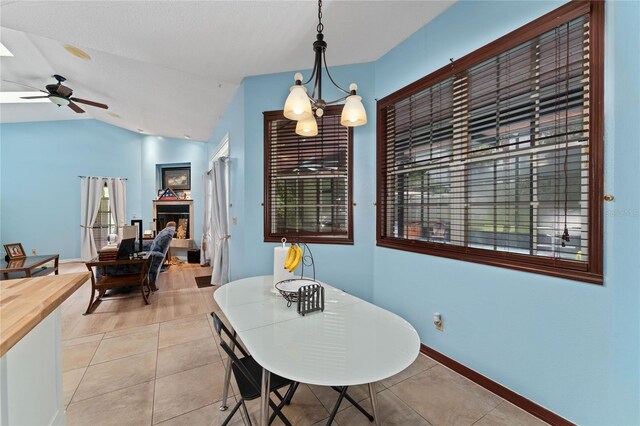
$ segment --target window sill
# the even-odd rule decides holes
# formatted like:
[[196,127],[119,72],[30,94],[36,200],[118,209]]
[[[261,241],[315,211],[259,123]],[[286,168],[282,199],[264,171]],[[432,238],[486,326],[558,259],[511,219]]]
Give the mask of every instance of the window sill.
[[415,241],[394,240],[378,237],[377,246],[387,248],[434,256],[443,257],[457,260],[482,264],[550,276],[599,285],[603,285],[603,275],[588,271],[587,265],[565,260],[541,258],[522,260],[524,256],[503,252],[490,255],[463,251],[465,248],[453,246],[434,247],[438,244]]

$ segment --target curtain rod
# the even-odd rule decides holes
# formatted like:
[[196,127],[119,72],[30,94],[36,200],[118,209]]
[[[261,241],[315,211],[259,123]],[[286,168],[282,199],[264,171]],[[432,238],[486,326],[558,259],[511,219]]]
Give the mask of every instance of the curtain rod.
[[[217,158],[213,161],[217,161],[220,160],[224,162],[229,162],[231,160],[230,157],[226,156],[222,156]],[[212,168],[205,173],[205,174],[209,175],[212,171]]]
[[84,176],[78,175],[79,178],[83,178],[96,179],[100,178],[101,179],[115,179],[128,180],[128,178],[112,177],[102,177]]

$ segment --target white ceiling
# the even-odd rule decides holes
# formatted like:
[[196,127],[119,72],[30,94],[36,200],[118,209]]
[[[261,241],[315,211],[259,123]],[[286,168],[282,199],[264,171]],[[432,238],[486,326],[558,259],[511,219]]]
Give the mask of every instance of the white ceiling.
[[[0,58],[0,75],[2,79],[16,81],[40,88],[55,81],[50,76],[55,73],[65,76],[75,96],[108,104],[108,111],[82,105],[87,114],[77,114],[65,107],[58,108],[52,103],[0,104],[0,122],[56,120],[93,118],[134,131],[140,128],[151,134],[180,138],[187,134],[196,140],[207,140],[243,78],[247,76],[311,68],[317,20],[317,5],[315,1],[0,1],[0,40],[15,56]],[[328,43],[327,58],[331,66],[372,61],[377,59],[450,6],[456,1],[370,1],[324,0],[323,5],[324,38]],[[93,59],[85,61],[71,55],[62,47],[69,43],[87,52]],[[24,87],[2,82],[1,91],[25,91]],[[283,88],[283,102],[287,89]]]

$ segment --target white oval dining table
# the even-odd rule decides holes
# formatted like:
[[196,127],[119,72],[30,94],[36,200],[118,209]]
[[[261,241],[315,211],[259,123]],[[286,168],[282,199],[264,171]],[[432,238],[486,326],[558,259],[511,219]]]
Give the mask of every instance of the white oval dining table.
[[[268,390],[270,386],[270,372],[297,382],[325,386],[348,386],[368,384],[375,421],[378,425],[377,404],[374,383],[398,373],[408,367],[418,356],[420,345],[418,334],[409,323],[397,315],[327,284],[321,283],[325,289],[325,311],[311,313],[304,316],[298,314],[295,303],[288,308],[286,300],[273,289],[273,276],[257,276],[231,282],[214,291],[214,299],[252,356],[263,368],[261,396],[260,425],[267,426],[269,419]],[[227,360],[223,401],[225,407],[230,373],[230,366]]]

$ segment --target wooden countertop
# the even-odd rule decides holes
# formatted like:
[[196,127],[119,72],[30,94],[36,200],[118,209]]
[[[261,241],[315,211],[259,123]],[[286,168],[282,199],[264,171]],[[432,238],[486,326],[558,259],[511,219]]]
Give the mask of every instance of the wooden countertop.
[[4,355],[9,350],[91,277],[89,271],[81,273],[47,276],[9,280],[0,282],[0,356]]

